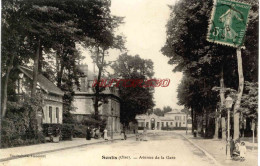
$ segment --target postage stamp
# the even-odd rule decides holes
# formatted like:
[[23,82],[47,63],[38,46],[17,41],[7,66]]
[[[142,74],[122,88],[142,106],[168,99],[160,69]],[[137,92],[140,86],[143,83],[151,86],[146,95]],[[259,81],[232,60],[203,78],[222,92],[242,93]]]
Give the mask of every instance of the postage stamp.
[[245,3],[227,0],[215,0],[209,24],[207,39],[210,42],[221,44],[234,47],[241,47],[243,44],[243,42],[247,26],[249,11],[251,7],[251,5]]

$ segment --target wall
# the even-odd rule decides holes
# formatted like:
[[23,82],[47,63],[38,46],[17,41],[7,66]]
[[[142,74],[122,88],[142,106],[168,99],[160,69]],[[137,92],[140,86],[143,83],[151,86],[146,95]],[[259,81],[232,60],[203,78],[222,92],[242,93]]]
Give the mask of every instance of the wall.
[[[62,124],[63,108],[63,107],[62,103],[51,101],[45,101],[44,104],[45,102],[43,109],[43,123],[58,123]],[[52,109],[52,113],[50,117],[50,114],[50,106]],[[58,112],[58,118],[57,115],[57,107],[59,111]],[[52,120],[51,118],[52,115]]]

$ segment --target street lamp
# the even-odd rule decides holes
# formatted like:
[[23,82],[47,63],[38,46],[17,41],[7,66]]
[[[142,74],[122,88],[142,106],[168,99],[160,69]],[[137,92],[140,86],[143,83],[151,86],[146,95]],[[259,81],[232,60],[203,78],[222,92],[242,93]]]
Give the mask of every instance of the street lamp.
[[227,147],[226,145],[227,149],[227,154],[226,159],[229,160],[231,159],[230,150],[230,110],[232,107],[233,103],[233,99],[229,96],[225,99],[225,105],[228,111],[227,114],[227,128],[228,132],[227,136],[228,134],[227,143]]

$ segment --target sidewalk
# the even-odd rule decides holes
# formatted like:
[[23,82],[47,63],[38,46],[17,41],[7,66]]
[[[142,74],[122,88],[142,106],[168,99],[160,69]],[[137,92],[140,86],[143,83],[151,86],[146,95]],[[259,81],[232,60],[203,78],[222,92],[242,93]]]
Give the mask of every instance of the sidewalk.
[[[58,151],[70,149],[79,147],[84,146],[95,144],[102,143],[115,140],[121,140],[122,136],[118,134],[117,134],[113,136],[113,140],[104,141],[106,140],[102,139],[104,138],[87,140],[84,138],[73,138],[73,140],[71,141],[61,141],[57,143],[49,143],[51,142],[46,143],[33,145],[17,147],[2,149],[0,149],[0,162],[1,162],[18,158],[22,157],[22,155],[25,156],[36,155],[48,153]],[[129,138],[135,136],[134,134],[127,134],[128,139]]]
[[220,165],[227,166],[257,166],[258,164],[258,145],[256,142],[254,145],[254,150],[252,150],[253,145],[252,141],[247,138],[243,139],[242,139],[245,143],[247,148],[246,159],[244,162],[237,161],[231,160],[226,160],[226,142],[222,140],[216,139],[206,139],[199,137],[194,138],[192,134],[190,132],[186,135],[185,131],[179,131],[175,133],[177,133],[180,134],[191,142],[193,143],[204,150],[205,150],[205,152],[211,155]]

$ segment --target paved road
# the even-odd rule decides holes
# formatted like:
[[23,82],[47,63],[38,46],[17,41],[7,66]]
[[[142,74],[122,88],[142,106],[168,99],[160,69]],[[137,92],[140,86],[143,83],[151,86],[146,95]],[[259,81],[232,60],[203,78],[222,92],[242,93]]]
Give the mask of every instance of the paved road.
[[0,164],[7,165],[15,166],[26,165],[36,165],[53,166],[51,165],[60,166],[58,165],[67,166],[97,166],[101,165],[126,166],[135,165],[146,166],[167,166],[165,165],[174,166],[205,166],[214,165],[214,162],[210,159],[200,150],[194,146],[184,138],[177,134],[170,132],[162,132],[150,134],[147,141],[137,141],[133,138],[129,139],[125,141],[117,141],[110,143],[111,142],[95,145],[91,145],[83,147],[50,153],[40,156],[26,157],[5,162]]

